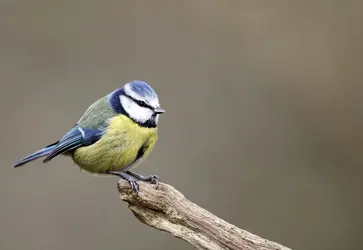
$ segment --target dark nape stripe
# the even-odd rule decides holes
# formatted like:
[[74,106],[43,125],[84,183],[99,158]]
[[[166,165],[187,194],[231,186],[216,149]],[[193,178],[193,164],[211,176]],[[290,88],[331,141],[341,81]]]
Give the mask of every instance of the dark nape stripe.
[[129,115],[125,110],[121,104],[119,97],[124,93],[124,91],[123,89],[119,89],[115,91],[114,91],[109,98],[109,103],[111,107],[116,113],[123,114],[127,116],[129,116]]

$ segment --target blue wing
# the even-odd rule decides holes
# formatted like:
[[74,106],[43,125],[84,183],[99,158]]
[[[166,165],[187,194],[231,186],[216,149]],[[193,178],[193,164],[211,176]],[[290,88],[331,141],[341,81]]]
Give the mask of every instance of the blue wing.
[[39,158],[45,156],[49,155],[57,145],[59,143],[57,142],[55,143],[54,143],[45,147],[44,148],[37,151],[16,162],[13,166],[14,168],[22,166],[29,162]]
[[83,128],[78,125],[75,126],[61,138],[54,148],[44,160],[44,164],[60,154],[64,154],[82,146],[87,146],[92,144],[98,141],[103,135],[104,131],[100,129],[91,129]]

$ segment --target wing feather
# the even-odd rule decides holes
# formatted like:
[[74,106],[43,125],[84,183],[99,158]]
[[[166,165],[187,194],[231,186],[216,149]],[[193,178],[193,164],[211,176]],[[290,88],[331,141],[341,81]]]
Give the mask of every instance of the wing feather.
[[62,137],[56,146],[47,157],[42,161],[45,163],[49,161],[55,157],[59,155],[64,154],[82,146],[87,146],[92,144],[96,142],[100,139],[103,134],[103,130],[99,129],[90,129],[82,128],[78,125],[76,125],[68,132]]

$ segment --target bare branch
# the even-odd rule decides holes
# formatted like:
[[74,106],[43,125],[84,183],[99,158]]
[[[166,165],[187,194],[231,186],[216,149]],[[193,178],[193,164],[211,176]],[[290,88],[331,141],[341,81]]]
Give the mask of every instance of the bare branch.
[[163,183],[159,183],[158,188],[155,185],[139,182],[140,190],[138,196],[132,191],[127,181],[120,180],[118,184],[121,199],[129,203],[129,208],[140,221],[154,228],[171,233],[173,235],[186,241],[198,249],[211,250],[227,249],[252,250],[291,250],[291,249],[274,242],[264,239],[230,224],[214,215],[185,198],[183,194],[171,186]]

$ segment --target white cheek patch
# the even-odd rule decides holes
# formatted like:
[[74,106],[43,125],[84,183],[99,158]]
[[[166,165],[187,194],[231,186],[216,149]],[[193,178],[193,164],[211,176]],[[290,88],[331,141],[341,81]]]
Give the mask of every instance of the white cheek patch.
[[129,115],[131,118],[139,122],[143,123],[151,119],[152,115],[153,115],[153,111],[149,109],[144,107],[140,107],[139,105],[129,98],[121,94],[120,99],[121,104],[125,110]]

